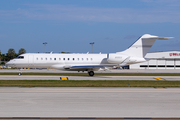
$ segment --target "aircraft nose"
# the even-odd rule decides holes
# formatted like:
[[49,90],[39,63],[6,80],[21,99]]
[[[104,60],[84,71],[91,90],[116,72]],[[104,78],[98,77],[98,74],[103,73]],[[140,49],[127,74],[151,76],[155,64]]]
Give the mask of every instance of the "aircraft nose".
[[12,67],[14,65],[12,60],[8,62],[5,64],[5,65],[9,67]]

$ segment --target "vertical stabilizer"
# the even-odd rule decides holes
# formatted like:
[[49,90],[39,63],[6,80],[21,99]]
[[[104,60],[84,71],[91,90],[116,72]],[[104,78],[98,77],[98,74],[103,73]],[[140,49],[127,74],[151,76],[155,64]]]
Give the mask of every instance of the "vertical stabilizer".
[[150,49],[156,40],[166,40],[170,38],[173,38],[171,37],[160,37],[148,34],[145,34],[139,38],[134,44],[124,51],[123,52],[119,52],[117,53],[121,53],[131,56],[140,57],[144,57]]

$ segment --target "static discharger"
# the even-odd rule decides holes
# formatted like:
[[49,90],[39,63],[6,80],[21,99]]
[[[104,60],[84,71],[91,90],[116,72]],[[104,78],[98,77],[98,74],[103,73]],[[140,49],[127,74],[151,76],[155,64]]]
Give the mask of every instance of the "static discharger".
[[60,77],[60,80],[68,80],[68,77]]
[[164,80],[166,79],[160,78],[155,77],[154,79],[159,80]]

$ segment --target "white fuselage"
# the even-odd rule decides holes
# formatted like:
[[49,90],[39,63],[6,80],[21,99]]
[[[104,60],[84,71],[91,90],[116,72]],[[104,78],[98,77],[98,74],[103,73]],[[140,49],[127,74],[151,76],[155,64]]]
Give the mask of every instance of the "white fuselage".
[[[95,65],[110,65],[111,67],[114,66],[121,66],[120,64],[129,56],[121,54],[60,54],[42,53],[31,53],[27,54],[23,54],[16,58],[8,62],[7,65],[11,67],[15,67],[22,68],[20,67],[31,68],[53,68],[61,70],[69,70],[88,71],[87,67],[85,66],[93,66],[90,68],[94,71],[97,70],[102,67],[92,67]],[[123,66],[140,62],[145,61],[144,58],[135,58],[131,57],[127,63],[128,64],[123,65]],[[83,68],[71,69],[69,69],[73,66],[83,66]]]

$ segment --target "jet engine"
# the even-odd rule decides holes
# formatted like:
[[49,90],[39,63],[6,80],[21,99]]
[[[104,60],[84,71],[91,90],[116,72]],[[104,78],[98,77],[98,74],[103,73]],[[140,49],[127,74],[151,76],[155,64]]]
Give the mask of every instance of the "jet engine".
[[110,63],[119,64],[123,62],[128,56],[120,54],[116,54],[110,53],[112,54],[108,54],[107,57],[107,61]]
[[137,63],[143,62],[147,61],[143,58],[138,57],[123,55],[125,54],[115,54],[111,53],[113,54],[108,54],[107,56],[107,60],[109,63],[116,64],[120,64],[125,65]]

